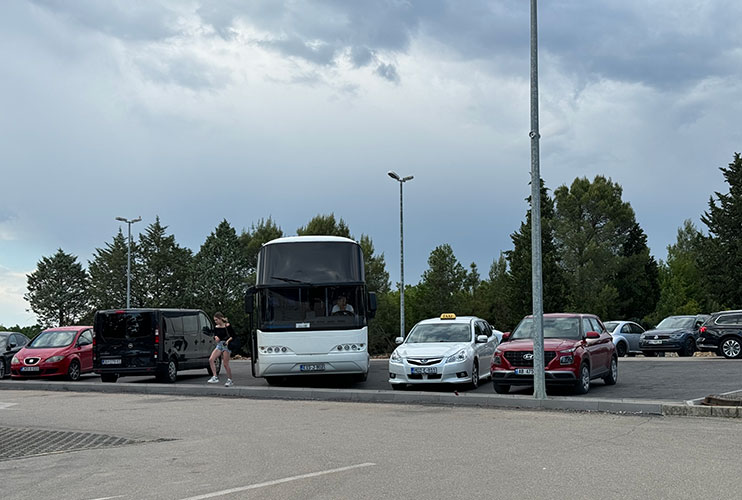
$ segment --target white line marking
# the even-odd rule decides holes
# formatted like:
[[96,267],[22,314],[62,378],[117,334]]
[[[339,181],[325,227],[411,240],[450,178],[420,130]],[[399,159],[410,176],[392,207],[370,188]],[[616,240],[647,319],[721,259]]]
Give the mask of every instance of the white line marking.
[[17,403],[6,403],[0,402],[0,410],[9,408],[9,407],[17,405]]
[[125,496],[126,495],[116,495],[118,496],[102,497],[90,500],[108,500],[116,498],[121,498]]
[[251,485],[224,490],[187,498],[182,500],[203,500],[238,492],[270,486],[302,479],[315,477],[365,467],[375,466],[375,463],[363,463],[360,464],[333,469],[305,474]]

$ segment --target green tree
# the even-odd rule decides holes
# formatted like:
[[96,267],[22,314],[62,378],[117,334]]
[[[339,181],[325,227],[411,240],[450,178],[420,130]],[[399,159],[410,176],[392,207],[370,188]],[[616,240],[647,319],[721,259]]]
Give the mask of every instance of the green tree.
[[[193,289],[195,293],[197,307],[204,310],[209,314],[213,314],[218,311],[224,313],[229,319],[236,332],[244,337],[246,323],[244,311],[244,297],[249,269],[242,250],[236,230],[224,219],[207,238],[194,258],[194,278]],[[242,346],[247,345],[243,337]]]
[[742,239],[739,232],[742,227],[742,158],[739,153],[735,153],[732,162],[726,167],[719,167],[730,190],[726,193],[715,192],[716,200],[710,196],[708,210],[700,219],[708,227],[708,236],[703,240],[701,264],[710,299],[718,308],[739,307],[742,303],[742,282],[739,278],[742,271]]
[[645,318],[645,322],[650,325],[655,325],[665,317],[678,314],[699,314],[705,301],[705,288],[702,283],[702,278],[698,260],[703,237],[690,220],[685,220],[683,227],[678,229],[676,243],[667,247],[667,262],[661,262],[659,269],[660,297],[654,312]]
[[474,315],[484,318],[495,328],[505,331],[512,330],[513,326],[521,319],[522,315],[513,311],[512,288],[512,281],[508,270],[506,256],[501,253],[498,259],[492,261],[487,280],[482,281],[474,293]]
[[[106,244],[105,248],[97,248],[93,258],[88,267],[90,278],[89,292],[91,304],[95,310],[125,307],[126,303],[127,275],[127,253],[128,249],[127,240],[120,229],[111,242]],[[131,261],[132,281],[131,305],[136,306],[142,305],[137,298],[137,281],[135,277],[139,275],[138,255],[139,251],[136,242],[132,242],[131,251],[132,257]]]
[[62,326],[75,324],[88,310],[88,276],[76,256],[66,253],[60,248],[52,257],[44,257],[38,262],[36,270],[27,276],[27,293],[23,296],[29,303],[32,310],[38,317],[42,324],[49,326]]
[[359,242],[363,255],[366,280],[368,290],[381,294],[389,293],[390,287],[389,274],[386,269],[384,254],[375,254],[374,246],[370,237],[362,234]]
[[575,179],[569,188],[563,185],[555,190],[555,239],[560,250],[561,262],[568,282],[566,308],[595,313],[606,319],[619,317],[621,313],[619,292],[617,279],[623,263],[621,252],[636,221],[633,210],[629,204],[621,199],[622,187],[603,176],[596,176],[592,183],[586,178]]
[[[508,319],[507,324],[518,321],[533,311],[532,300],[532,235],[531,212],[530,207],[526,213],[526,221],[520,225],[519,231],[510,235],[513,245],[513,249],[504,253],[508,262],[510,281],[510,295],[512,314]],[[558,312],[565,309],[565,280],[564,273],[560,265],[560,258],[554,235],[554,220],[555,216],[554,201],[548,194],[548,190],[541,181],[540,199],[543,297],[544,312]],[[530,205],[532,197],[528,196],[525,201]],[[515,327],[514,323],[509,328]]]
[[307,225],[297,229],[297,236],[315,235],[339,236],[341,237],[352,238],[348,227],[342,218],[337,221],[333,212],[329,215],[318,215],[311,219]]
[[257,264],[257,257],[262,245],[272,240],[283,236],[283,231],[270,217],[266,220],[262,218],[257,224],[252,224],[251,228],[247,231],[243,231],[239,238],[240,242],[250,274],[254,274]]
[[142,303],[143,307],[186,307],[190,305],[191,299],[187,285],[190,281],[192,253],[189,249],[179,246],[175,241],[175,236],[166,234],[167,227],[161,224],[158,216],[139,237],[139,253],[138,280]]
[[[462,305],[464,286],[467,275],[467,271],[456,258],[450,245],[444,244],[435,248],[430,255],[428,261],[429,268],[423,273],[422,280],[419,286],[422,301],[421,308],[426,317],[433,317],[445,312],[457,312]],[[407,291],[404,296],[407,298]]]
[[629,231],[620,251],[616,280],[616,286],[618,293],[618,318],[631,319],[639,322],[647,315],[654,311],[660,297],[659,266],[648,248],[646,235],[638,223],[634,223]]

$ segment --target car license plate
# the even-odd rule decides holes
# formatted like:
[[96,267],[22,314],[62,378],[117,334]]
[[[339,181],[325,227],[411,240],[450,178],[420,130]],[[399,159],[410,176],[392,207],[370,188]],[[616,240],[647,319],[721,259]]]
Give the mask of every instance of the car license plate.
[[651,344],[655,345],[658,344],[662,344],[662,340],[649,340],[648,343]]
[[412,367],[411,370],[411,374],[437,374],[437,367]]
[[40,371],[40,367],[36,366],[32,367],[23,367],[22,366],[21,371],[26,372],[38,372]]
[[532,375],[534,374],[534,370],[530,368],[521,368],[515,370],[516,375]]
[[325,363],[311,363],[309,364],[301,364],[300,367],[300,371],[304,372],[325,371]]
[[122,364],[122,360],[120,359],[102,359],[101,362],[102,365],[118,365]]

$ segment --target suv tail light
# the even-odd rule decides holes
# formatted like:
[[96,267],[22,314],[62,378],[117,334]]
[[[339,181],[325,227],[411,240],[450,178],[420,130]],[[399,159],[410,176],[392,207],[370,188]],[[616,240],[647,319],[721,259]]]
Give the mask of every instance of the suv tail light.
[[702,326],[699,331],[701,333],[705,333],[707,329],[705,326]]

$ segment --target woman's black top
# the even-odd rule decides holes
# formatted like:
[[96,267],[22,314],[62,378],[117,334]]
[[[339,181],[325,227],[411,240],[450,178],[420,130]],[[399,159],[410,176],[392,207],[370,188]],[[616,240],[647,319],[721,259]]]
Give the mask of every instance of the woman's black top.
[[215,334],[221,341],[225,341],[235,336],[234,330],[230,324],[226,327],[215,327]]

